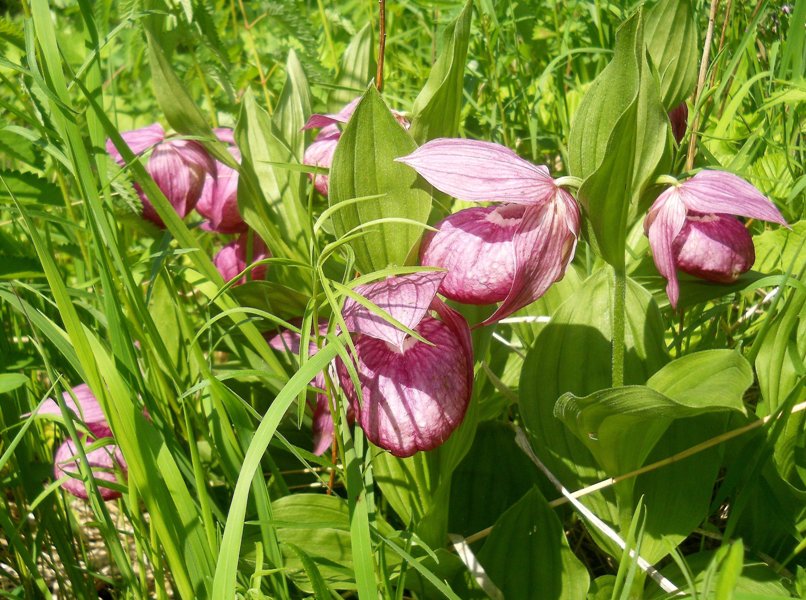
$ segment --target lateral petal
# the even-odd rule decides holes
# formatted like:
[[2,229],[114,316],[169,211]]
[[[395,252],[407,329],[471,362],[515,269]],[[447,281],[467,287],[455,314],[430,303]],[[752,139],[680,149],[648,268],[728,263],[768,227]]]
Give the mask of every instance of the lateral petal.
[[704,170],[682,183],[679,187],[683,203],[690,210],[702,213],[718,213],[729,214],[787,225],[786,221],[772,202],[750,183],[731,173],[713,170]]
[[[365,285],[357,286],[354,291],[379,307],[405,326],[414,330],[426,314],[445,276],[444,272],[429,271],[409,274],[391,278]],[[342,313],[349,331],[366,335],[389,343],[399,349],[403,348],[407,334],[371,311],[351,298],[347,298]]]
[[[117,498],[121,495],[118,491],[104,486],[104,482],[118,482],[114,472],[116,467],[126,474],[127,470],[127,465],[119,448],[112,443],[86,452],[87,460],[103,500],[107,501]],[[57,479],[67,475],[80,475],[80,469],[76,446],[72,439],[68,439],[59,446],[54,455],[54,475]],[[83,481],[79,478],[70,477],[64,483],[62,487],[73,496],[87,500],[88,496]],[[86,449],[95,441],[85,437],[81,439]]]
[[[71,389],[76,398],[75,401],[69,392],[63,392],[63,399],[68,409],[73,412],[78,420],[84,423],[92,434],[97,437],[112,437],[112,433],[107,420],[96,398],[87,384],[81,384]],[[62,413],[56,401],[48,398],[42,405],[36,415],[48,415],[61,417]]]
[[538,204],[549,200],[554,194],[556,187],[547,167],[535,165],[521,158],[513,151],[503,146],[488,142],[459,139],[440,138],[428,142],[407,156],[395,159],[413,168],[434,187],[456,198],[469,201],[490,201],[526,204]]
[[653,205],[645,221],[645,229],[647,233],[655,264],[658,271],[667,281],[666,291],[672,307],[676,307],[679,296],[679,285],[676,271],[674,251],[674,241],[683,229],[686,219],[686,209],[678,188],[671,188],[663,193]]
[[[121,132],[121,136],[129,147],[133,154],[139,155],[159,143],[165,139],[165,132],[162,126],[158,123],[154,123],[145,127],[129,131]],[[121,166],[125,166],[125,162],[120,153],[115,146],[111,139],[107,139],[106,144],[107,153]]]

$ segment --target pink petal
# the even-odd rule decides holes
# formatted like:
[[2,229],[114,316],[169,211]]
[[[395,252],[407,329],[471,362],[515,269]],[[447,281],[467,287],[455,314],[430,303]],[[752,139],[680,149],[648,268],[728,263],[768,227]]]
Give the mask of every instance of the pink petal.
[[363,404],[359,405],[358,398],[343,362],[338,363],[340,382],[356,413],[358,422],[369,440],[399,457],[409,456],[418,451],[430,450],[443,443],[464,418],[472,390],[468,374],[473,372],[472,358],[468,356],[463,336],[458,336],[451,324],[426,316],[418,323],[417,332],[436,346],[430,346],[410,337],[401,350],[381,340],[360,334],[355,340],[358,360],[356,367],[362,391]]
[[[126,143],[133,154],[139,155],[164,140],[165,134],[163,127],[158,123],[153,124],[139,129],[123,132],[121,132],[121,136]],[[106,140],[106,148],[107,152],[119,165],[124,166],[125,162],[120,153],[115,146],[111,139]]]
[[[334,424],[331,412],[328,403],[326,395],[317,393],[315,406],[313,410],[312,430],[313,444],[313,448],[312,452],[316,455],[323,455],[332,445],[334,437]],[[313,386],[321,389],[325,388],[324,374],[319,374],[316,379],[312,382]],[[355,421],[355,413],[352,407],[349,407],[347,413],[348,424],[352,425]]]
[[230,128],[214,128],[213,131],[218,140],[231,145],[235,145],[234,135],[234,131]]
[[[88,385],[81,384],[71,389],[76,398],[75,401],[69,392],[63,392],[63,398],[67,408],[73,412],[77,420],[83,422],[91,433],[98,438],[112,437],[112,433],[107,420],[97,400]],[[61,417],[62,413],[56,401],[48,398],[42,405],[37,413],[39,415],[49,415]]]
[[723,283],[731,283],[752,267],[755,259],[754,247],[751,235],[740,221],[734,217],[725,215],[689,215],[683,228],[674,241],[673,248],[677,268],[692,275],[708,280]]
[[676,272],[673,245],[675,239],[684,227],[686,216],[686,208],[681,198],[679,187],[666,190],[662,193],[651,207],[643,227],[647,233],[655,264],[658,271],[668,281],[666,291],[672,307],[676,307],[679,296],[679,285]]
[[[103,482],[118,482],[114,472],[117,467],[125,476],[127,472],[127,465],[117,445],[109,444],[87,452],[87,460],[95,480],[98,485],[101,496],[104,500],[110,500],[120,497],[120,492],[103,486]],[[58,479],[68,474],[77,475],[79,478],[71,477],[65,481],[62,487],[77,498],[88,499],[86,489],[80,477],[80,469],[76,446],[72,439],[68,439],[59,446],[54,455],[54,476]],[[82,440],[86,449],[95,441],[85,437]]]
[[302,129],[324,128],[329,125],[333,125],[339,123],[347,123],[352,116],[361,99],[359,96],[343,107],[338,113],[332,114],[312,114]]
[[579,210],[573,197],[565,190],[557,189],[554,199],[541,205],[526,208],[519,227],[513,239],[515,262],[515,273],[509,293],[496,312],[483,323],[487,325],[502,319],[539,298],[546,292],[551,285],[562,278],[568,265],[573,257],[579,232]]
[[495,207],[476,207],[462,210],[449,216],[436,225],[437,232],[428,232],[425,236],[421,248],[420,261],[422,265],[446,268],[447,272],[439,289],[440,293],[453,300],[468,304],[489,304],[503,301],[510,291],[515,274],[515,260],[513,238],[519,226],[525,209],[523,205],[506,204]]
[[[300,348],[301,338],[300,334],[290,330],[285,329],[279,333],[267,336],[268,345],[275,350],[288,352],[298,355]],[[328,321],[324,319],[319,319],[319,332],[321,336],[327,335]],[[312,339],[309,343],[309,348],[308,355],[313,356],[318,350],[316,340]],[[302,324],[302,319],[294,319],[291,323],[298,326]]]
[[[246,231],[246,226],[238,209],[237,197],[238,181],[238,172],[222,163],[216,162],[216,174],[206,173],[204,186],[196,206],[196,211],[207,219],[206,229],[223,233],[234,233]],[[240,161],[240,152],[236,147],[232,147],[228,150],[236,160]]]
[[[271,255],[264,243],[258,236],[254,235],[252,243],[252,260],[247,264],[248,234],[244,232],[236,240],[228,244],[217,253],[213,261],[223,278],[228,281],[234,278],[246,268],[248,264],[267,258]],[[260,265],[251,270],[251,276],[252,280],[264,279],[267,271],[267,265]],[[234,285],[246,283],[247,279],[245,274]]]
[[[330,168],[336,147],[341,135],[341,132],[336,125],[328,125],[322,129],[314,140],[305,151],[303,158],[303,164],[326,168]],[[324,174],[309,174],[309,178],[313,180],[315,189],[324,196],[328,196],[328,175]]]
[[703,170],[679,186],[682,200],[688,210],[704,213],[719,213],[728,214],[778,223],[784,225],[788,224],[774,204],[752,185],[734,174],[722,171]]
[[407,156],[395,159],[412,167],[432,185],[441,191],[459,199],[471,201],[490,201],[532,204],[545,202],[554,195],[556,187],[545,166],[536,166],[517,156],[512,150],[497,144],[479,141],[443,138],[430,141]]
[[[421,272],[395,277],[365,285],[357,286],[354,291],[376,305],[404,325],[414,330],[426,314],[444,277],[445,272]],[[349,331],[362,334],[388,342],[399,349],[403,348],[407,334],[389,323],[352,299],[347,297],[342,313]]]

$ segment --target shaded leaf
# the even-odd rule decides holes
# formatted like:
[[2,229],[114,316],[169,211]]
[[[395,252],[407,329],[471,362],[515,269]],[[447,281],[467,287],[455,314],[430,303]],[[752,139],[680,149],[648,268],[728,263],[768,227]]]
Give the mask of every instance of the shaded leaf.
[[670,110],[682,102],[693,92],[697,78],[699,62],[698,34],[694,8],[690,0],[659,0],[646,13],[644,37],[647,41],[647,49],[660,78],[661,90],[661,102],[666,110]]

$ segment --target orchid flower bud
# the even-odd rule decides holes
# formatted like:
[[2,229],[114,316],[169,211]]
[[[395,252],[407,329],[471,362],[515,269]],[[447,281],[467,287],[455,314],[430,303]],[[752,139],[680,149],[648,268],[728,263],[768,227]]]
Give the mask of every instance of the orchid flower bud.
[[462,200],[499,202],[498,207],[470,208],[452,214],[436,225],[437,232],[427,233],[421,247],[420,264],[445,268],[448,272],[439,291],[452,300],[472,304],[503,303],[483,324],[489,324],[504,318],[542,296],[552,284],[562,278],[573,256],[579,233],[579,209],[573,197],[555,183],[546,167],[531,164],[503,146],[487,142],[452,139],[437,139],[427,143],[408,156],[397,159],[413,168],[432,185],[441,191]]
[[[303,164],[317,167],[330,168],[335,150],[341,135],[340,124],[346,124],[352,116],[361,98],[357,97],[341,109],[338,113],[330,114],[313,114],[302,129],[309,129],[320,128],[320,132],[304,152]],[[329,176],[324,174],[309,174],[309,178],[313,181],[314,187],[321,194],[327,197],[329,188]],[[409,129],[410,123],[402,113],[392,110],[392,114],[403,127]]]
[[751,268],[755,258],[752,239],[741,223],[731,215],[773,222],[786,225],[786,221],[773,203],[752,185],[733,174],[720,171],[701,171],[691,178],[664,191],[651,206],[644,223],[656,267],[667,282],[666,290],[672,307],[676,307],[679,299],[679,284],[676,272],[678,268],[695,276],[718,282],[730,282]]
[[[146,166],[148,172],[180,217],[185,217],[195,206],[201,194],[207,173],[215,173],[215,163],[200,144],[194,141],[176,139],[166,140],[164,131],[158,123],[144,128],[120,133],[134,153],[141,154],[151,147],[152,151]],[[138,186],[135,186],[143,204],[143,217],[159,227],[165,226],[150,201]],[[125,166],[125,161],[109,139],[106,145],[108,153],[121,166]]]
[[687,129],[688,111],[687,103],[683,102],[668,112],[672,132],[675,140],[679,144],[680,144],[685,135]]
[[[248,234],[243,232],[235,241],[228,244],[217,253],[213,259],[214,263],[222,277],[228,281],[234,278],[246,269],[248,264],[270,257],[270,253],[264,242],[256,235],[252,237],[252,252],[251,261],[247,262]],[[251,279],[256,280],[265,278],[267,271],[266,264],[255,266],[251,271]],[[234,285],[246,283],[247,279],[245,274]]]
[[[238,181],[238,171],[216,160],[216,169],[214,173],[206,172],[204,186],[196,207],[197,212],[208,220],[201,227],[209,231],[214,231],[222,233],[241,233],[246,231],[247,227],[239,211],[237,199]],[[214,129],[219,140],[223,142],[233,144],[233,133],[231,129]],[[237,147],[232,145],[227,149],[238,163],[241,159],[241,154]]]
[[[127,470],[127,465],[119,448],[113,444],[108,444],[89,451],[89,447],[96,442],[88,437],[82,437],[82,442],[85,446],[86,458],[100,492],[102,499],[106,501],[115,499],[121,496],[120,492],[104,486],[104,482],[117,482],[116,469],[122,472],[125,477]],[[54,475],[58,480],[68,474],[79,477],[69,477],[63,484],[63,489],[76,497],[83,499],[88,499],[86,488],[80,477],[80,468],[76,445],[72,439],[68,439],[59,446],[54,455]]]

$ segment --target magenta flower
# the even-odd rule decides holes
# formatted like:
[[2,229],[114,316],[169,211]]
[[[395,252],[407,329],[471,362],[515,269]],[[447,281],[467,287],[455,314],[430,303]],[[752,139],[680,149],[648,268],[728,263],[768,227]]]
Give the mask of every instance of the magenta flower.
[[[140,154],[152,148],[146,167],[154,181],[174,208],[179,216],[184,218],[195,206],[203,189],[206,173],[215,173],[215,163],[200,144],[194,141],[176,139],[166,140],[164,131],[160,124],[156,123],[143,128],[120,133],[134,154]],[[143,204],[143,217],[160,227],[165,227],[151,203],[139,187],[135,186]],[[106,141],[106,148],[111,157],[121,166],[125,166],[125,161],[110,139]]]
[[427,143],[408,156],[397,159],[413,168],[432,185],[443,192],[462,200],[500,202],[500,206],[465,209],[449,216],[436,225],[437,232],[427,232],[421,247],[420,264],[445,268],[448,272],[438,291],[456,301],[472,304],[502,303],[484,325],[500,320],[542,296],[552,284],[562,278],[573,256],[579,230],[579,209],[572,195],[558,186],[546,167],[533,165],[503,146],[487,142],[455,139],[437,139]]
[[[341,135],[340,124],[346,124],[352,116],[361,98],[359,96],[342,108],[338,113],[330,114],[313,114],[302,129],[309,129],[320,128],[320,132],[305,151],[303,158],[303,164],[316,167],[330,168],[335,150]],[[308,174],[313,181],[315,189],[324,196],[328,196],[329,182],[328,174]],[[410,124],[403,114],[393,109],[392,113],[401,125],[408,129]]]
[[[106,501],[115,499],[121,496],[120,492],[104,485],[104,482],[117,483],[116,470],[120,470],[125,478],[127,471],[127,465],[119,448],[113,444],[107,444],[89,451],[89,447],[96,441],[86,436],[82,437],[88,463],[91,469],[93,478],[98,486],[101,497]],[[80,469],[76,446],[72,439],[68,439],[59,446],[54,455],[54,476],[58,479],[66,475],[71,475],[62,486],[64,490],[81,499],[88,499],[86,488],[80,477]]]
[[[88,385],[80,384],[72,389],[72,393],[64,392],[62,396],[65,404],[74,415],[76,420],[83,423],[91,434],[97,438],[112,437],[112,432],[97,400]],[[47,415],[61,417],[62,413],[57,402],[52,399],[48,399],[42,405],[37,413],[39,415]],[[74,394],[76,399],[72,399]]]
[[[238,180],[238,171],[216,160],[216,167],[215,172],[206,172],[205,177],[205,182],[195,210],[208,220],[202,225],[202,229],[224,233],[240,233],[246,231],[247,227],[242,218],[238,208],[237,198]],[[214,129],[219,141],[231,144],[227,151],[240,163],[241,155],[239,150],[234,144],[233,133],[231,129]]]
[[734,281],[751,267],[754,261],[754,250],[751,236],[742,224],[732,215],[773,222],[786,225],[786,221],[776,207],[756,188],[737,176],[727,172],[706,170],[660,194],[649,210],[644,225],[657,269],[667,281],[666,291],[672,307],[676,307],[680,295],[676,269],[708,280],[725,283]]
[[404,457],[440,446],[462,421],[469,403],[473,381],[473,354],[469,328],[463,317],[436,297],[436,292],[445,274],[438,272],[422,272],[389,279],[354,288],[357,292],[433,344],[426,344],[396,328],[350,298],[344,304],[343,315],[349,329],[356,333],[354,340],[357,356],[356,369],[361,389],[360,401],[345,364],[339,360],[337,366],[340,383],[356,414],[357,421],[370,441],[397,456]]
[[[73,387],[72,396],[68,391],[63,394],[65,404],[74,415],[76,420],[84,423],[91,435],[79,434],[80,439],[84,445],[88,463],[103,499],[107,501],[121,496],[119,492],[103,485],[103,481],[116,482],[115,469],[120,470],[125,477],[127,470],[127,465],[118,447],[112,443],[105,444],[92,450],[88,450],[100,438],[111,438],[113,434],[96,398],[86,383]],[[59,446],[54,455],[54,476],[58,479],[67,474],[77,476],[80,472],[75,442],[71,439],[67,439]],[[80,478],[70,477],[62,486],[66,491],[79,498],[88,499],[86,489]],[[37,415],[63,416],[57,402],[49,398],[39,409]]]
[[[217,253],[213,259],[214,263],[222,277],[228,281],[234,278],[246,269],[247,265],[271,257],[270,253],[264,242],[255,234],[252,239],[252,248],[251,261],[247,261],[248,239],[248,233],[243,233],[234,241],[228,244]],[[264,279],[267,272],[267,266],[263,264],[254,267],[251,271],[252,280]],[[234,285],[246,283],[247,279],[245,274]]]

